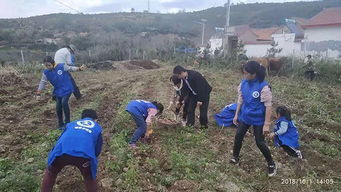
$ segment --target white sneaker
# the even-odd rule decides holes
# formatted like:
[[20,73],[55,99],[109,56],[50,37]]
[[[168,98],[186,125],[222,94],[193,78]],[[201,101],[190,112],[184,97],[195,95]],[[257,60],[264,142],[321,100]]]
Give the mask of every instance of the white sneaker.
[[299,159],[303,159],[303,158],[302,154],[300,150],[297,150],[296,153]]
[[183,127],[185,127],[187,122],[182,120],[181,123]]

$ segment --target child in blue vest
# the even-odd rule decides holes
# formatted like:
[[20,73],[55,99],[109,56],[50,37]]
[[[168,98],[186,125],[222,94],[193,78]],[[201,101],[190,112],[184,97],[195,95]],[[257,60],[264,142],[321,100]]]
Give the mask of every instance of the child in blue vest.
[[97,166],[98,162],[97,158],[101,152],[102,144],[102,127],[96,122],[97,116],[96,111],[90,109],[86,109],[82,111],[81,119],[67,124],[65,129],[52,150],[49,154],[48,159],[48,167],[45,172],[41,188],[41,192],[48,192],[52,191],[54,185],[58,174],[65,166],[69,165],[76,166],[80,171],[83,177],[87,192],[93,192],[97,190],[96,178]]
[[[44,89],[47,82],[49,82],[54,86],[53,94],[56,98],[56,109],[58,121],[58,128],[62,129],[65,125],[70,122],[70,111],[68,102],[71,94],[74,90],[73,84],[71,79],[67,72],[68,71],[80,71],[85,69],[85,64],[80,67],[75,67],[64,64],[63,63],[57,64],[54,61],[51,56],[46,56],[43,61],[46,68],[43,72],[41,80],[36,94],[39,99],[42,90]],[[64,113],[65,121],[63,118],[63,111]]]
[[273,133],[270,133],[270,138],[274,138],[274,142],[276,146],[279,146],[283,148],[285,152],[286,152],[291,156],[296,157],[300,159],[302,159],[302,155],[300,150],[299,149],[299,135],[296,127],[291,118],[291,113],[289,109],[284,106],[278,106],[276,110],[277,121]]
[[237,107],[235,115],[233,119],[233,123],[238,126],[237,131],[235,137],[233,151],[233,156],[230,161],[231,163],[235,164],[239,164],[239,156],[240,150],[242,146],[242,142],[245,135],[250,126],[253,126],[255,138],[257,146],[260,150],[265,158],[268,164],[268,176],[273,176],[277,173],[277,168],[275,163],[272,158],[271,153],[264,140],[264,135],[267,135],[269,131],[271,113],[272,111],[272,95],[269,84],[265,80],[265,68],[255,61],[248,61],[243,68],[245,79],[242,80],[238,88],[238,98]]
[[164,108],[162,104],[157,102],[152,102],[141,100],[131,100],[126,107],[126,111],[130,113],[134,120],[136,124],[137,128],[134,133],[129,143],[130,147],[135,148],[136,146],[136,142],[142,137],[148,138],[149,136],[149,131],[151,127],[152,122],[152,118],[162,113]]

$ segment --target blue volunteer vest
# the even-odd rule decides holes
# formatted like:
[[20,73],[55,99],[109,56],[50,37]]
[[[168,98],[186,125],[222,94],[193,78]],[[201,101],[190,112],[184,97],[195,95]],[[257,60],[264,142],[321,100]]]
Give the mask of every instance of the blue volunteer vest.
[[237,105],[238,104],[235,103],[225,106],[223,110],[222,109],[220,113],[214,115],[214,117],[218,126],[228,127],[232,125],[233,123],[233,118],[234,118],[237,106]]
[[59,97],[62,97],[72,93],[73,91],[73,87],[72,82],[70,76],[67,71],[64,70],[64,64],[57,64],[54,69],[50,70],[51,69],[45,69],[43,73],[44,73],[47,78],[48,81],[53,85],[54,89],[53,94]]
[[279,120],[277,120],[274,132],[278,131],[280,127],[280,122],[284,121],[288,123],[288,127],[287,132],[281,135],[275,136],[274,142],[276,146],[280,146],[280,144],[284,145],[298,149],[299,148],[299,144],[298,139],[299,141],[299,135],[296,127],[292,121],[288,121],[285,117],[280,117]]
[[95,150],[98,143],[98,139],[102,131],[102,127],[98,123],[94,121],[90,118],[83,118],[85,119],[78,120],[67,124],[65,130],[59,138],[56,144],[49,154],[48,159],[48,166],[51,166],[54,160],[59,156],[66,154],[72,156],[86,158],[90,160],[91,172],[93,178],[96,178],[97,167],[98,163]]
[[261,90],[268,84],[266,81],[260,82],[256,79],[251,80],[247,80],[243,79],[241,83],[241,88],[243,103],[241,109],[241,114],[239,119],[243,122],[249,125],[263,126],[265,119],[265,108],[264,103],[261,102]]
[[147,118],[148,114],[148,109],[150,108],[157,109],[155,105],[148,101],[140,100],[131,100],[126,107],[126,111],[130,112],[136,115],[140,115],[144,117],[145,118]]

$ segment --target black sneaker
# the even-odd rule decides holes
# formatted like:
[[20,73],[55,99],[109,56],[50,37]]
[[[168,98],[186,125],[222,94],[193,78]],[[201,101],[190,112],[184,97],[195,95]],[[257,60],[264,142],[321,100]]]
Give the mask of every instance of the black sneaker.
[[276,164],[272,164],[268,166],[268,176],[271,177],[275,176],[277,173],[277,168]]
[[233,157],[230,159],[230,163],[233,164],[238,164],[239,162],[239,158],[237,157]]

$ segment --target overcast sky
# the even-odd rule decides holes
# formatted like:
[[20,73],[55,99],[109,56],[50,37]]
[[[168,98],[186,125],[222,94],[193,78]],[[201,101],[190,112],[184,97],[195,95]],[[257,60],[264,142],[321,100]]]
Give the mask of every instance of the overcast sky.
[[[120,12],[129,12],[133,8],[138,12],[148,9],[148,0],[0,0],[0,18],[10,18],[25,17],[55,13],[77,13],[77,11],[82,12],[86,14],[97,13]],[[206,9],[206,8],[222,6],[228,1],[226,0],[150,0],[150,12],[175,13],[180,10],[193,11]],[[315,1],[313,0],[231,0],[231,3],[244,3],[267,2],[277,2],[310,1]]]

